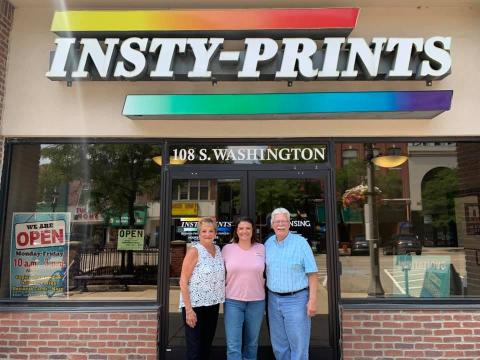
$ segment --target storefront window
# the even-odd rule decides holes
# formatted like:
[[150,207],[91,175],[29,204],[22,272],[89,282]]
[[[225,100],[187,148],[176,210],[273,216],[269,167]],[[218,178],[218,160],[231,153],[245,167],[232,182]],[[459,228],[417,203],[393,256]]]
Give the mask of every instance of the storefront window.
[[389,155],[396,156],[401,155],[401,149],[393,146],[394,147],[389,147],[387,150],[387,155]]
[[135,300],[156,299],[160,218],[160,168],[151,158],[162,153],[159,146],[136,144],[46,144],[26,145],[13,145],[7,208],[6,224],[3,236],[4,261],[2,262],[1,297],[22,300],[119,300],[124,299]]
[[210,188],[211,184],[209,180],[198,180],[184,180],[176,182],[173,191],[173,198],[176,200],[209,200],[210,192]]
[[[338,203],[338,239],[342,264],[341,291],[343,298],[386,297],[443,298],[480,296],[479,280],[480,224],[480,167],[475,157],[480,150],[480,143],[423,142],[398,144],[381,143],[373,144],[351,144],[355,147],[387,149],[381,153],[398,156],[407,155],[407,161],[399,165],[392,165],[396,172],[380,166],[373,166],[373,170],[369,172],[366,165],[378,155],[373,152],[359,160],[337,165],[336,176],[336,188]],[[369,192],[374,194],[374,212],[370,216],[367,205]],[[378,249],[378,261],[369,261],[373,255],[371,244],[376,244]],[[369,185],[369,176],[374,182],[374,190]],[[378,223],[378,228],[370,227],[369,222]]]
[[343,166],[349,165],[347,164],[352,161],[357,160],[358,156],[358,151],[353,149],[349,149],[351,150],[344,150],[342,153],[342,162]]

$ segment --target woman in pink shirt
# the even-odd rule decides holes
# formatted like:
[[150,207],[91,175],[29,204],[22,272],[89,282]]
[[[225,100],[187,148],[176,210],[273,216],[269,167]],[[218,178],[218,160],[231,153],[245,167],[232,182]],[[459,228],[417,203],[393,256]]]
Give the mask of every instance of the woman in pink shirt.
[[257,242],[254,230],[254,224],[251,219],[243,217],[236,221],[232,243],[224,247],[222,251],[226,270],[226,298],[224,306],[224,317],[227,342],[227,360],[252,360],[257,358],[258,339],[265,308],[265,282],[264,278],[265,260],[265,246]]

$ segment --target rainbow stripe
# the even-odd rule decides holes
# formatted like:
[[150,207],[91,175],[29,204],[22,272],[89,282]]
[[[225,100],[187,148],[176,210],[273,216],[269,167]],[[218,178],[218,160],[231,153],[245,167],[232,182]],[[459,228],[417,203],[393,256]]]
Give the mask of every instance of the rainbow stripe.
[[220,117],[256,118],[301,117],[307,118],[338,117],[352,118],[363,117],[383,117],[422,118],[431,118],[442,112],[450,109],[453,91],[449,90],[440,91],[383,91],[349,92],[293,93],[243,94],[175,94],[153,95],[128,95],[123,108],[123,115],[132,118],[197,118]]
[[144,11],[140,10],[120,11],[113,10],[93,11],[59,11],[55,13],[50,30],[58,34],[101,32],[109,33],[122,32],[152,32],[156,33],[187,32],[202,32],[202,33],[227,31],[240,32],[249,32],[270,31],[274,32],[297,31],[305,32],[331,29],[344,30],[348,34],[356,25],[359,12],[359,8],[304,8],[300,9],[212,9],[190,10],[156,10]]

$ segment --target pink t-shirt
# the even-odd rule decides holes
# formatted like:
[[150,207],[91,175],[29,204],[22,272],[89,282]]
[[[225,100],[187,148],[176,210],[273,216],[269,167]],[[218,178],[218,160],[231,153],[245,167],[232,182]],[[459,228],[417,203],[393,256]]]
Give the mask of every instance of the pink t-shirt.
[[256,301],[265,299],[265,281],[264,277],[265,261],[265,248],[263,244],[256,243],[248,250],[243,250],[237,243],[232,243],[225,246],[222,251],[226,270],[226,291],[225,296],[229,299],[244,301]]

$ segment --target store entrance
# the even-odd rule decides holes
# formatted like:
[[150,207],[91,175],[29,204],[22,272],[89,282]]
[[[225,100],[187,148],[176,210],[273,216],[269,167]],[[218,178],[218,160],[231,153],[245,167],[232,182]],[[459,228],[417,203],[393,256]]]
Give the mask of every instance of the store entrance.
[[[332,335],[332,326],[336,326],[336,321],[330,311],[332,300],[327,279],[327,254],[332,246],[328,243],[332,237],[330,226],[329,197],[330,184],[327,170],[289,171],[261,171],[257,170],[233,171],[187,171],[177,168],[172,173],[170,184],[171,193],[170,234],[170,256],[168,285],[168,304],[165,308],[164,318],[168,323],[168,327],[163,324],[161,331],[168,331],[168,339],[165,347],[167,359],[183,359],[185,352],[184,330],[181,314],[178,308],[179,294],[179,279],[183,257],[192,242],[197,241],[196,222],[200,217],[212,217],[216,219],[218,228],[217,244],[221,247],[231,241],[234,220],[240,216],[249,216],[255,221],[257,237],[263,242],[272,234],[270,226],[270,212],[277,207],[286,207],[291,213],[291,231],[301,234],[307,239],[313,251],[319,271],[318,276],[317,314],[312,320],[312,329],[310,345],[310,354],[313,359],[333,359],[333,346],[336,342]],[[224,327],[223,310],[221,307],[214,343],[214,359],[226,359],[226,343]],[[259,359],[273,359],[267,324],[264,318],[259,340]]]

